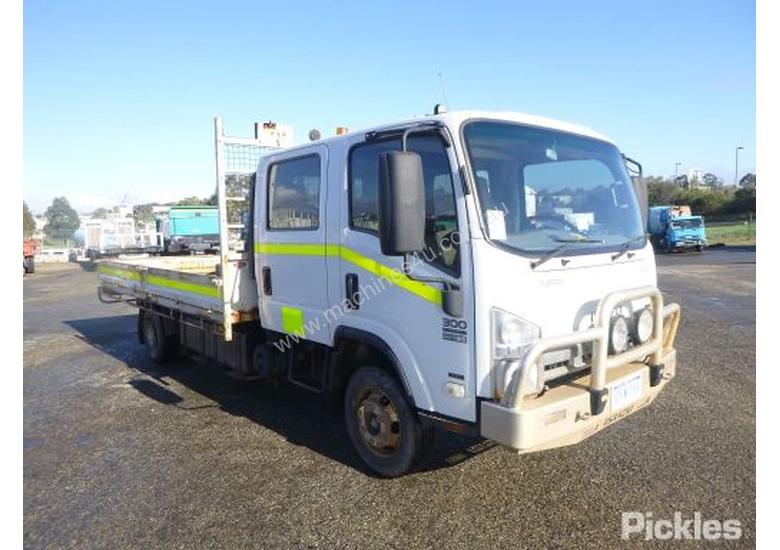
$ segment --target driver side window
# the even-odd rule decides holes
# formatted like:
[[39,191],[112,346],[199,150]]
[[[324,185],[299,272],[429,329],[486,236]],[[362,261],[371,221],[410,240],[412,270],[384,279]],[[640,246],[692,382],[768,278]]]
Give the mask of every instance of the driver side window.
[[[419,256],[427,262],[455,276],[460,276],[459,237],[455,197],[449,160],[441,138],[433,135],[413,135],[408,140],[408,149],[419,154],[422,160],[426,207],[425,242],[426,248]],[[349,184],[350,228],[378,235],[378,175],[379,155],[389,150],[401,150],[400,139],[393,139],[358,145],[351,151],[349,159]]]

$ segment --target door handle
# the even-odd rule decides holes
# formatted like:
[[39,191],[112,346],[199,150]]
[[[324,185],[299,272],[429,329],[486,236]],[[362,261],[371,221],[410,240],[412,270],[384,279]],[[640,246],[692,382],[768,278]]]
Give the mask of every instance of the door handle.
[[360,306],[360,299],[358,287],[358,274],[350,273],[347,274],[345,279],[346,291],[346,298],[349,310],[358,310]]
[[262,267],[262,279],[263,293],[266,295],[272,295],[272,290],[271,271],[270,267]]

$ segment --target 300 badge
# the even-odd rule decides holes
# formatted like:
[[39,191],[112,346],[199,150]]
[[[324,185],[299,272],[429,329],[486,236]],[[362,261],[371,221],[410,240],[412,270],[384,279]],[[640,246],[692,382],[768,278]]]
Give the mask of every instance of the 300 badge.
[[464,320],[444,317],[442,320],[442,340],[451,341],[456,343],[467,344],[467,322]]

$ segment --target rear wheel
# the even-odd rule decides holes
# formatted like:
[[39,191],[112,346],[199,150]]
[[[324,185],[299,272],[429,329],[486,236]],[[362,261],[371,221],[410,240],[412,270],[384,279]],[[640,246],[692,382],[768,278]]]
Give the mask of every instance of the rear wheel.
[[161,317],[147,310],[143,315],[142,329],[144,342],[148,348],[151,358],[156,362],[162,364],[169,360],[175,354],[176,344],[173,338],[165,333],[163,321]]
[[418,466],[426,456],[432,444],[432,431],[423,427],[417,415],[399,384],[384,370],[374,367],[363,367],[356,371],[350,379],[345,394],[345,418],[348,435],[360,458],[373,470],[384,477],[397,477],[403,475]]

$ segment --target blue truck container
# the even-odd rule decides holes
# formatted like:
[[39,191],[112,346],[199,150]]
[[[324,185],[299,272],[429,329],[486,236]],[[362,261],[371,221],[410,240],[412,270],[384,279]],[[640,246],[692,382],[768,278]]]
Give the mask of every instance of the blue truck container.
[[668,252],[685,249],[695,249],[701,252],[707,244],[704,217],[690,214],[690,210],[684,207],[670,206],[657,206],[649,208],[648,223],[648,232],[653,243],[656,248]]
[[176,206],[169,209],[167,217],[158,220],[158,231],[162,233],[165,252],[173,254],[186,252],[193,253],[215,251],[219,244],[219,225],[218,208],[214,206]]

